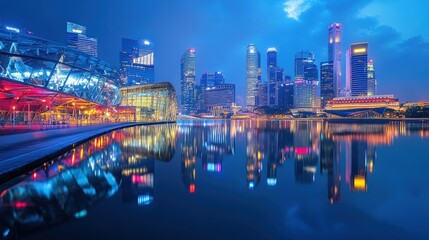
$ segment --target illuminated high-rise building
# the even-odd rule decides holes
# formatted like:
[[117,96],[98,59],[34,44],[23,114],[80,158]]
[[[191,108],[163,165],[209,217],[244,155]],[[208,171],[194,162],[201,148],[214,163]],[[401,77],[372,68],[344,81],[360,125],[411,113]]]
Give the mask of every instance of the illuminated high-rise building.
[[351,68],[350,61],[351,55],[351,51],[350,49],[346,51],[346,72],[345,83],[345,87],[344,91],[346,93],[342,96],[347,97],[351,96],[350,95],[351,87]]
[[260,54],[255,45],[251,44],[247,47],[246,54],[246,105],[248,109],[252,109],[255,105],[255,100],[257,93],[257,85],[261,80],[261,67]]
[[195,48],[191,48],[186,50],[181,59],[181,114],[190,114],[196,112],[196,93],[195,89],[196,81],[195,55]]
[[154,52],[153,43],[147,40],[137,40],[122,38],[122,49],[120,53],[120,70],[122,78],[122,84],[127,86],[131,86],[143,84],[150,84],[155,82],[154,75]]
[[341,32],[341,28],[342,28],[341,24],[337,23],[334,23],[329,26],[328,31],[329,38],[328,41],[328,61],[332,61],[333,69],[333,83],[334,97],[340,96],[339,95],[339,94],[341,87]]
[[368,95],[368,75],[367,71],[368,65],[368,45],[367,41],[362,43],[353,43],[351,46],[351,54],[350,58],[351,74],[351,96],[364,96]]
[[268,96],[267,97],[268,89],[268,84],[265,82],[262,81],[257,84],[257,94],[255,100],[255,105],[259,107],[263,106],[267,106],[268,102],[267,104]]
[[371,58],[368,62],[367,70],[368,76],[368,96],[377,95],[377,84],[376,80],[374,67],[374,63],[372,59]]
[[326,104],[326,102],[331,100],[335,97],[334,78],[334,74],[333,67],[334,69],[333,63],[332,61],[328,61],[326,62],[322,62],[320,68],[320,72],[321,98],[321,103],[323,108]]
[[267,73],[268,93],[268,105],[271,106],[275,106],[276,104],[276,95],[277,65],[277,49],[275,48],[268,48],[267,53]]
[[98,53],[97,46],[97,40],[96,38],[88,37],[86,34],[86,27],[75,23],[69,22],[67,22],[67,46],[78,50],[93,56],[97,57]]
[[296,53],[295,60],[295,73],[294,96],[294,106],[297,108],[307,108],[320,107],[320,97],[318,91],[319,86],[318,77],[318,71],[317,66],[315,63],[314,53],[305,51],[301,51]]

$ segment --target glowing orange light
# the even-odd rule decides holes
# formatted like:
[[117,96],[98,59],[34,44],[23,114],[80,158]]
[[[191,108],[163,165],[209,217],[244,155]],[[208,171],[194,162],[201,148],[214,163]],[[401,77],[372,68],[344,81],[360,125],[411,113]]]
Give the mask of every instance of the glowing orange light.
[[356,176],[354,179],[354,188],[358,190],[366,190],[366,180],[364,176]]

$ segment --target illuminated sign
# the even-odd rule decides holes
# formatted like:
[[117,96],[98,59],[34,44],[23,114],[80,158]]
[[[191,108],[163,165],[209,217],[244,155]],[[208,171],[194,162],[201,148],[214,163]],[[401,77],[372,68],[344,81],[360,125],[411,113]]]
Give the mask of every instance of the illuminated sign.
[[76,29],[72,29],[72,31],[73,33],[82,34],[82,30]]
[[195,49],[193,48],[191,48],[190,51],[190,53],[195,53]]
[[329,40],[329,43],[333,43],[333,39],[331,37]]
[[6,26],[6,30],[13,31],[17,33],[20,33],[20,30],[18,28]]
[[335,37],[335,41],[337,44],[340,40],[340,39],[339,36]]
[[144,42],[144,45],[150,45],[150,41],[146,40],[144,40],[143,44]]
[[365,48],[355,48],[354,50],[353,48],[353,53],[366,53],[367,49]]

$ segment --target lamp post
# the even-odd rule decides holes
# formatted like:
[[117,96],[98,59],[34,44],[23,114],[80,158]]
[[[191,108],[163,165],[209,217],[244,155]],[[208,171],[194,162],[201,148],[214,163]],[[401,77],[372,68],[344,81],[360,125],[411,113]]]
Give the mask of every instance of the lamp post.
[[11,108],[13,109],[12,116],[12,127],[16,126],[15,125],[15,111],[16,107],[14,106]]

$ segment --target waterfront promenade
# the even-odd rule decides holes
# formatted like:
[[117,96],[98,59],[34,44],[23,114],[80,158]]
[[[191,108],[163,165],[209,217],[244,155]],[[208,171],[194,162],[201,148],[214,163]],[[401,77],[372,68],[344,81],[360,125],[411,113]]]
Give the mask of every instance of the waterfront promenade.
[[28,132],[0,135],[0,183],[5,181],[24,172],[35,168],[47,161],[79,144],[84,142],[94,137],[108,132],[117,129],[139,125],[146,125],[154,123],[141,123],[129,122],[127,123],[117,123],[85,126],[36,131],[36,130]]

